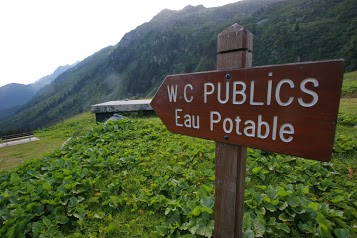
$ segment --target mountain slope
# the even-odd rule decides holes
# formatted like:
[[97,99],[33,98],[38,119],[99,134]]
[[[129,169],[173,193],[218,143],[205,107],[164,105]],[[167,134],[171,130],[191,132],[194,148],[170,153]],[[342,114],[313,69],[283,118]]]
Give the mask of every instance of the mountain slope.
[[90,105],[109,100],[117,100],[127,98],[152,96],[166,75],[180,73],[211,70],[215,70],[216,50],[216,37],[219,32],[236,22],[240,23],[254,34],[253,65],[262,65],[337,58],[345,58],[347,70],[357,69],[357,18],[356,5],[353,0],[264,0],[246,0],[216,8],[209,8],[188,6],[180,11],[164,10],[158,14],[150,21],[127,33],[117,45],[108,47],[96,53],[63,74],[52,83],[40,90],[26,108],[8,120],[0,124],[0,130],[5,130],[19,126],[34,128],[49,125],[55,122],[89,109]]
[[[102,87],[94,80],[89,80],[95,77],[99,77],[98,81],[100,81],[100,75],[94,75],[98,68],[102,68],[102,63],[103,59],[107,54],[111,47],[107,47],[69,69],[60,75],[50,84],[40,89],[29,103],[18,113],[2,123],[0,123],[0,131],[3,125],[10,125],[10,129],[31,129],[40,127],[57,122],[83,111],[84,106],[87,108],[91,105],[85,103],[96,97],[105,94],[107,89]],[[16,125],[22,125],[21,127],[17,127]]]
[[355,0],[323,0],[319,1],[307,0],[301,0],[299,1],[291,1],[290,4],[281,4],[281,7],[273,8],[266,8],[251,18],[241,20],[242,24],[252,31],[255,36],[254,55],[254,65],[275,64],[302,61],[311,61],[327,59],[342,58],[346,59],[346,70],[351,71],[357,69],[357,4]]
[[16,112],[20,107],[31,99],[34,95],[36,91],[36,89],[30,85],[27,85],[15,83],[11,83],[0,87],[0,120],[2,120],[10,116]]
[[15,83],[11,83],[0,87],[0,110],[7,109],[11,107],[18,106],[23,104],[30,100],[35,93],[35,89],[30,85],[27,85]]
[[38,90],[46,85],[51,83],[57,76],[64,72],[72,66],[68,65],[58,67],[51,75],[45,76],[33,83],[28,85],[13,83],[5,85],[0,88],[0,121],[12,115],[13,114],[29,101],[31,100]]
[[31,84],[36,90],[37,91],[43,87],[51,83],[56,78],[61,74],[70,68],[76,65],[78,63],[76,63],[72,65],[59,66],[51,75],[46,75],[48,76],[43,77],[32,84]]

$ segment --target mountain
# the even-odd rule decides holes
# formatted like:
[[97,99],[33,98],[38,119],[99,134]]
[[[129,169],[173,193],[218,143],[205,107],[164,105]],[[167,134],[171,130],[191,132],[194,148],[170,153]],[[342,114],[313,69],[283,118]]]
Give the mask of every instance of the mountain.
[[28,85],[19,84],[15,83],[11,83],[0,87],[0,120],[6,118],[10,116],[18,110],[21,106],[22,105],[29,101],[34,95],[35,94],[35,90],[32,86]]
[[52,83],[40,89],[25,108],[7,120],[0,123],[0,131],[18,127],[27,128],[35,128],[52,124],[79,113],[90,109],[90,105],[110,100],[152,96],[167,75],[180,73],[213,70],[215,69],[217,35],[225,28],[237,22],[245,27],[254,34],[253,65],[263,65],[338,58],[346,58],[346,70],[357,70],[357,8],[354,0],[244,0],[216,8],[206,8],[202,6],[188,6],[179,11],[175,11],[166,9],[157,14],[151,21],[143,24],[128,33],[114,46],[109,46],[95,53],[57,77]]
[[46,75],[48,76],[43,77],[32,84],[30,85],[37,90],[36,91],[36,92],[40,89],[48,84],[49,84],[56,78],[61,74],[70,68],[76,65],[78,62],[75,63],[71,65],[69,65],[60,66],[50,75]]
[[346,59],[346,71],[357,70],[357,4],[355,0],[297,0],[291,1],[283,2],[276,7],[262,9],[261,11],[250,18],[242,19],[241,24],[250,29],[255,36],[254,55],[254,65],[276,64],[301,61],[307,61],[340,58]]
[[30,101],[39,89],[46,85],[51,83],[57,76],[64,72],[72,66],[68,65],[63,66],[59,66],[53,73],[42,78],[31,84],[24,85],[24,84],[13,83],[5,85],[0,88],[0,120],[3,120],[10,116],[20,109],[23,105]]

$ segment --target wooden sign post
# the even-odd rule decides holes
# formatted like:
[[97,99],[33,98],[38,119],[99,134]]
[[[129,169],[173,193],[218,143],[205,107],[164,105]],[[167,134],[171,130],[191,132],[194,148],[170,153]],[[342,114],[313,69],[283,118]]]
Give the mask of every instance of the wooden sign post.
[[[216,142],[215,184],[215,222],[214,237],[219,238],[241,238],[243,229],[244,201],[247,148],[239,145],[228,144],[220,142]],[[253,34],[237,24],[234,25],[220,33],[217,40],[217,70],[225,70],[233,68],[243,68],[252,67]],[[227,80],[230,80],[232,76],[229,74],[226,75]]]
[[344,68],[343,60],[336,60],[257,67],[252,67],[252,55],[253,37],[251,33],[239,25],[235,24],[218,35],[217,71],[167,76],[151,102],[152,107],[171,133],[172,132],[216,141],[215,212],[215,225],[214,236],[224,238],[238,238],[242,236],[245,175],[247,150],[245,146],[322,161],[329,161],[331,157],[335,133]]

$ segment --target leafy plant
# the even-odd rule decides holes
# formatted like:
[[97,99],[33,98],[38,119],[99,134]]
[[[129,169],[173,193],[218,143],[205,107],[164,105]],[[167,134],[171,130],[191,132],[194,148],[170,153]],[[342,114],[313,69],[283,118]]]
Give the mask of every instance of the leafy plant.
[[[170,134],[157,118],[132,118],[94,126],[89,132],[76,134],[65,147],[56,150],[40,159],[32,160],[14,170],[0,174],[0,237],[182,237],[212,237],[214,226],[214,142]],[[357,232],[357,188],[352,166],[350,171],[333,163],[322,163],[256,150],[248,149],[244,223],[244,237],[355,237]]]

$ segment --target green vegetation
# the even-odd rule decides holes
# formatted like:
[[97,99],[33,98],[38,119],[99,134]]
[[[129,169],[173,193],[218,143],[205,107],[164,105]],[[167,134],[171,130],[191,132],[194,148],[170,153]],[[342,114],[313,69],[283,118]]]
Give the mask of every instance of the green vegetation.
[[302,61],[309,61],[324,60],[339,58],[344,58],[346,61],[346,67],[347,71],[356,70],[357,64],[357,50],[356,46],[357,38],[357,8],[354,0],[324,0],[320,1],[304,0],[298,0],[296,1],[282,2],[273,7],[268,7],[263,9],[249,18],[245,18],[240,21],[247,29],[251,29],[257,39],[254,43],[254,63],[257,65],[262,65]]
[[335,141],[335,151],[340,153],[338,159],[335,160],[342,164],[344,160],[357,160],[357,97],[357,72],[353,72],[344,74],[344,79],[342,87],[342,96],[345,97],[341,99],[339,113],[337,129]]
[[[42,158],[29,160],[19,167],[0,174],[0,237],[208,237],[212,237],[214,220],[214,142],[169,133],[158,118],[131,118],[105,124],[94,125],[93,115],[84,114],[56,126],[36,133],[44,142],[43,136],[49,141],[60,137],[61,141],[70,136],[74,137],[61,149],[56,149],[51,153],[46,153]],[[354,136],[353,148],[340,146],[345,143],[336,142],[332,163],[323,163],[250,149],[248,149],[244,223],[244,237],[357,237],[357,181],[356,176],[357,146],[356,123],[357,109],[351,105],[357,102],[356,98],[342,99],[339,121],[338,133],[343,136]]]
[[346,73],[344,77],[344,82],[342,86],[342,96],[345,97],[352,97],[356,98],[357,96],[357,71],[354,72]]
[[90,113],[83,113],[74,117],[52,127],[40,130],[34,131],[34,136],[39,138],[40,140],[29,143],[21,144],[15,146],[17,147],[12,146],[0,148],[0,172],[8,170],[16,167],[26,161],[35,158],[40,158],[46,153],[50,153],[54,150],[58,148],[70,137],[77,134],[82,133],[95,125],[94,115]]

